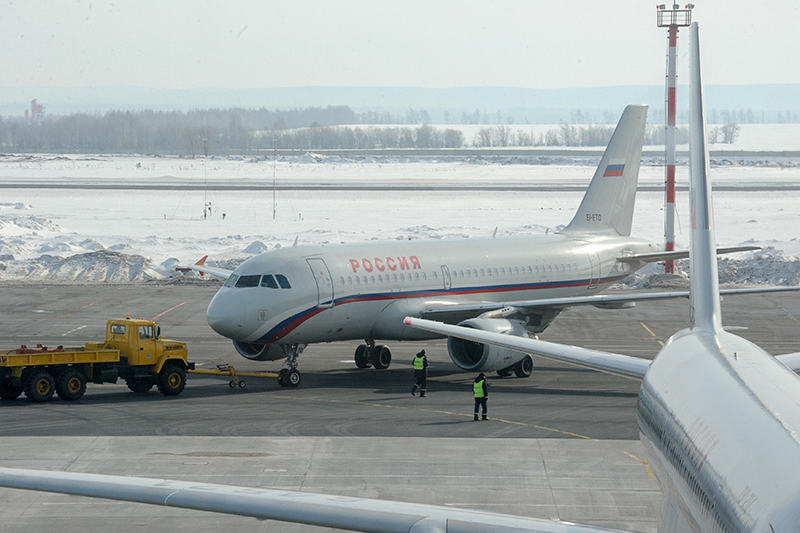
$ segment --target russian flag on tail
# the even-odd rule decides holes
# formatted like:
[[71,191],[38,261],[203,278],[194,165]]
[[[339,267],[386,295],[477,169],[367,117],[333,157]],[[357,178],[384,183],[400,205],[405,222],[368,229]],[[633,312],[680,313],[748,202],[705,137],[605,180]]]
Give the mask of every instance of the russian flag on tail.
[[623,164],[608,164],[604,172],[603,177],[622,177],[625,165]]

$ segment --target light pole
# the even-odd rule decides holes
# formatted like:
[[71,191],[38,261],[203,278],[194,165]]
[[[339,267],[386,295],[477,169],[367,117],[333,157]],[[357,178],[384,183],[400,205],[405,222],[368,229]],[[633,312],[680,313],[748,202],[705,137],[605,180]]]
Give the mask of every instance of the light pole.
[[[666,152],[665,221],[665,251],[674,251],[675,232],[674,228],[675,208],[675,165],[676,155],[675,138],[676,116],[676,80],[677,40],[678,28],[682,26],[689,26],[691,22],[691,15],[694,4],[687,4],[683,9],[677,4],[673,4],[670,10],[665,4],[657,5],[657,27],[668,27],[669,47],[666,84],[667,92],[666,138],[665,145]],[[674,273],[674,260],[666,260],[665,265],[665,273]]]

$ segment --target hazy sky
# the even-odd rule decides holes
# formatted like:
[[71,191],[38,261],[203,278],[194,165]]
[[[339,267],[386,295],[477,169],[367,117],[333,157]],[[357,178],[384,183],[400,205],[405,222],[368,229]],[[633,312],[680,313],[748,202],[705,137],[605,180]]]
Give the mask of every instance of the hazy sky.
[[[656,27],[656,1],[646,0],[591,1],[579,0],[425,0],[339,0],[335,1],[209,0],[116,0],[112,2],[93,0],[3,0],[0,16],[0,87],[136,85],[155,88],[341,86],[459,87],[466,86],[500,86],[542,88],[662,84],[665,72],[666,30]],[[800,83],[800,0],[763,0],[755,3],[738,0],[697,0],[693,16],[700,24],[707,84]],[[687,68],[688,28],[679,44],[681,69]]]

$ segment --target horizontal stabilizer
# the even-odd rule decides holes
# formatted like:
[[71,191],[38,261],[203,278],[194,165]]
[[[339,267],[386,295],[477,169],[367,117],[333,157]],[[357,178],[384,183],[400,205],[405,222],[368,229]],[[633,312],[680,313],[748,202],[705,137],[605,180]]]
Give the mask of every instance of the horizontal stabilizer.
[[[521,309],[533,311],[552,308],[563,309],[574,306],[591,305],[599,308],[612,309],[628,308],[626,304],[634,302],[682,298],[687,298],[690,292],[686,290],[660,292],[643,292],[621,291],[585,296],[540,299],[536,300],[496,302],[481,302],[446,305],[439,305],[422,310],[420,315],[427,319],[442,321],[448,323],[457,323],[470,318],[490,312],[506,308],[513,309]],[[720,290],[720,295],[757,294],[764,293],[800,291],[800,285],[790,287],[755,287],[724,289]]]
[[[684,259],[690,256],[689,250],[678,250],[674,251],[665,251],[632,255],[616,258],[621,262],[632,262],[641,261],[650,263],[662,261]],[[716,253],[720,255],[741,252],[758,250],[762,247],[754,246],[742,246],[740,247],[725,247],[716,249]]]

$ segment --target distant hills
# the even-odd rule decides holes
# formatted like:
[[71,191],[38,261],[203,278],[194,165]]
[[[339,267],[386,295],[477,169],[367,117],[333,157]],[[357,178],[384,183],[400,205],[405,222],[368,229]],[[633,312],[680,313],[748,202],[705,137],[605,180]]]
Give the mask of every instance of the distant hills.
[[[432,123],[522,124],[591,123],[615,123],[625,105],[632,103],[646,103],[651,106],[650,119],[656,123],[663,121],[665,91],[663,86],[625,86],[592,88],[532,89],[497,87],[468,87],[443,89],[388,87],[307,87],[251,89],[158,89],[128,86],[78,88],[39,87],[35,88],[0,88],[0,114],[3,118],[22,117],[33,99],[44,105],[46,115],[66,115],[76,113],[102,114],[110,110],[133,110],[184,111],[215,108],[280,109],[298,109],[310,107],[347,106],[364,119],[377,118],[404,123],[419,123],[421,116]],[[800,122],[800,84],[763,84],[731,86],[710,85],[705,89],[710,122],[769,123]],[[678,93],[679,123],[688,108],[688,88],[680,85]]]

